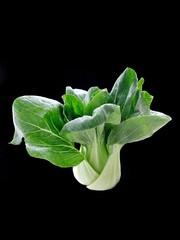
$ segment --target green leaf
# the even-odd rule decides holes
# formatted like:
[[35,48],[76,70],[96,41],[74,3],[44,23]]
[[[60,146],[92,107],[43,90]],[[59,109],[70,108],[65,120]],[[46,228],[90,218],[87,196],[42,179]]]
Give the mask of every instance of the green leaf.
[[68,94],[63,95],[62,97],[64,101],[64,113],[67,118],[69,121],[75,119],[75,118],[83,116],[84,112],[84,106],[82,102],[79,98],[74,95]]
[[130,86],[129,91],[126,98],[124,103],[122,107],[121,118],[122,116],[122,121],[123,121],[129,118],[130,116],[134,111],[135,105],[136,107],[137,99],[138,99],[137,96],[137,79],[135,79]]
[[121,115],[120,114],[120,107],[114,104],[105,104],[95,109],[92,116],[85,116],[78,118],[75,119],[65,124],[62,129],[62,133],[65,134],[66,137],[72,141],[82,144],[90,144],[94,141],[94,137],[95,137],[97,133],[95,128],[98,127],[103,130],[103,126],[100,125],[107,123],[115,124],[119,124],[120,122]]
[[97,87],[93,87],[89,88],[89,89],[84,99],[84,104],[87,105],[96,94],[102,90],[98,89],[100,88],[96,86]]
[[171,119],[170,117],[164,114],[159,112],[151,111],[151,115],[134,117],[120,123],[119,125],[114,127],[111,132],[108,139],[108,144],[112,145],[117,143],[123,145],[127,143],[129,143],[139,141],[147,138],[151,136],[158,130],[168,123]]
[[138,91],[136,96],[138,96],[138,98],[136,102],[137,102],[135,108],[134,106],[134,110],[131,113],[130,117],[133,117],[141,115],[147,115],[151,114],[150,106],[153,99],[153,96],[151,95],[146,91]]
[[152,104],[153,96],[151,95],[146,91],[143,91],[141,92],[142,96],[142,100],[143,98],[148,108],[150,108],[151,102]]
[[141,90],[142,90],[142,87],[144,83],[144,78],[141,78],[138,82],[138,89]]
[[90,101],[89,101],[85,107],[85,115],[92,115],[93,111],[98,107],[104,104],[109,103],[113,103],[113,101],[110,95],[106,89],[102,89],[104,90],[97,91],[99,92],[93,96],[95,97],[92,97]]
[[16,99],[13,103],[13,120],[15,129],[14,137],[10,144],[20,144],[22,137],[25,141],[26,148],[30,156],[47,160],[56,165],[62,167],[70,167],[74,166],[78,164],[83,160],[84,160],[84,156],[66,139],[60,134],[60,132],[64,124],[63,113],[63,106],[57,101],[43,97],[37,96],[23,96]]
[[122,121],[127,120],[128,118],[140,115],[145,115],[149,114],[150,110],[150,106],[154,96],[150,95],[147,91],[142,91],[142,89],[144,82],[144,78],[142,78],[138,81],[135,71],[129,68],[126,68],[125,70],[120,76],[115,83],[110,94],[114,99],[115,103],[121,106],[121,117]]
[[130,68],[126,68],[124,71],[118,78],[114,84],[114,85],[110,93],[113,99],[115,104],[119,105],[121,108],[122,109],[127,97],[128,96],[131,85],[134,81],[137,82],[137,76],[134,70]]
[[74,95],[80,99],[82,102],[87,94],[87,91],[82,89],[73,89],[69,86],[67,86],[66,89],[66,94],[70,94]]

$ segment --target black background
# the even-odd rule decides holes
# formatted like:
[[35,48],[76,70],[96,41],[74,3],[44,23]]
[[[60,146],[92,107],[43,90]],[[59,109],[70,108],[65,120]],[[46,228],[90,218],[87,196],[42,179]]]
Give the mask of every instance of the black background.
[[[177,85],[179,78],[177,60],[173,57],[178,55],[177,38],[174,22],[169,22],[166,13],[160,17],[154,11],[153,16],[157,18],[153,21],[152,14],[147,15],[146,11],[138,17],[132,10],[130,22],[127,18],[120,18],[118,13],[105,11],[103,16],[98,14],[103,12],[98,9],[96,19],[91,11],[88,15],[85,9],[79,19],[77,14],[69,20],[70,13],[65,17],[59,18],[59,14],[55,14],[51,17],[39,17],[39,11],[36,15],[37,19],[32,21],[33,17],[28,16],[25,23],[22,18],[5,26],[5,31],[2,35],[0,49],[0,180],[1,188],[10,193],[20,193],[37,200],[36,196],[51,197],[56,206],[63,198],[70,199],[74,203],[80,195],[83,202],[92,197],[100,205],[103,198],[107,204],[107,198],[113,199],[112,211],[116,211],[114,207],[120,204],[120,209],[138,209],[150,212],[155,206],[159,216],[165,216],[165,204],[167,213],[173,212],[173,206],[176,201],[177,175],[177,158],[174,138],[177,133],[177,115],[176,111],[177,97]],[[144,89],[154,96],[151,109],[168,114],[173,118],[170,122],[151,137],[143,141],[126,145],[122,149],[121,154],[122,176],[120,181],[113,189],[101,192],[89,190],[84,186],[77,182],[73,176],[71,168],[63,169],[55,166],[44,160],[29,157],[23,144],[16,146],[7,144],[12,140],[14,130],[12,116],[12,104],[14,99],[22,95],[39,95],[62,101],[61,97],[68,85],[74,88],[87,89],[92,86],[96,86],[110,90],[118,76],[123,72],[126,67],[131,67],[136,71],[138,78],[145,77]],[[104,212],[100,206],[100,212]]]

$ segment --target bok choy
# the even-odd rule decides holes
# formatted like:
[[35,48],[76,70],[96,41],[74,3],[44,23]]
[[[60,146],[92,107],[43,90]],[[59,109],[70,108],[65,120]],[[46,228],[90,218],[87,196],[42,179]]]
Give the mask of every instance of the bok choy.
[[152,95],[142,89],[144,81],[142,77],[139,81],[136,72],[130,68],[126,68],[122,74],[117,78],[111,91],[94,86],[87,90],[77,89],[67,86],[65,93],[62,97],[62,103],[58,101],[41,96],[29,95],[21,96],[15,99],[12,106],[12,112],[15,131],[11,144],[18,145],[24,140],[27,151],[30,156],[47,160],[53,164],[63,168],[72,167],[73,173],[78,182],[93,190],[105,190],[112,189],[119,182],[121,175],[120,151],[125,144],[142,140],[151,136],[171,120],[171,117],[161,112],[151,110],[150,106],[153,99]]

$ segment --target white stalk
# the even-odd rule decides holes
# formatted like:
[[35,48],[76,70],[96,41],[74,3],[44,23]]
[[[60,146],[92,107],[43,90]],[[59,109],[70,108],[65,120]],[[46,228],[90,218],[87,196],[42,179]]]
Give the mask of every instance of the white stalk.
[[[88,189],[95,190],[107,190],[113,188],[119,181],[121,176],[120,157],[120,151],[122,147],[122,145],[114,144],[116,145],[111,145],[109,148],[110,153],[106,162],[101,172],[97,173],[94,169],[89,163],[89,162],[85,160],[82,162],[77,166],[73,167],[73,173],[76,179],[82,184],[86,185]],[[85,151],[81,149],[81,151],[83,151],[84,152]],[[93,148],[90,150],[93,151]]]

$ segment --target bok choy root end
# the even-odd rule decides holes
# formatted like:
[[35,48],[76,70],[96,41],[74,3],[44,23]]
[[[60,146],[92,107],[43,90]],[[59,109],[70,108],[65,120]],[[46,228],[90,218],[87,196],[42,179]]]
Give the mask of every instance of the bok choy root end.
[[[144,78],[138,80],[136,72],[130,68],[126,68],[122,74],[117,78],[111,91],[94,86],[87,90],[75,89],[69,86],[66,87],[65,93],[62,97],[62,102],[44,97],[32,95],[21,96],[15,99],[12,106],[12,114],[15,131],[11,144],[18,145],[24,139],[25,144],[28,154],[35,158],[40,158],[48,161],[55,165],[63,168],[72,167],[74,176],[77,181],[92,190],[105,190],[112,189],[119,181],[121,176],[120,151],[123,145],[145,139],[151,136],[170,121],[171,117],[161,112],[155,111],[150,109],[153,98],[147,91],[143,90]],[[76,148],[77,144],[80,145],[80,149]]]

